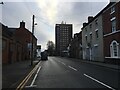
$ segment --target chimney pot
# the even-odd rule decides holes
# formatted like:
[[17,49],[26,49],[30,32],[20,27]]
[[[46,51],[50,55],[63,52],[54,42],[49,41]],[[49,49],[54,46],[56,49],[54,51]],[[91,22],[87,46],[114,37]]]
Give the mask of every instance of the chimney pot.
[[21,22],[20,23],[20,28],[25,28],[25,22],[23,21]]
[[88,24],[91,20],[92,22],[93,17],[94,16],[89,16],[88,19]]
[[87,22],[83,23],[83,27],[84,27],[88,24],[86,23]]

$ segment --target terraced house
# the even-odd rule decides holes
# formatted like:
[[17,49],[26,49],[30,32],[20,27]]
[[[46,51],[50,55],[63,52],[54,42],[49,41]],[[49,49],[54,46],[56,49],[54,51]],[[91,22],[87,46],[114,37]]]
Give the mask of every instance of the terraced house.
[[119,2],[115,2],[111,3],[111,4],[103,13],[103,22],[104,38],[104,53],[105,61],[111,63],[120,64],[120,0]]
[[118,2],[111,2],[102,10],[94,17],[91,17],[93,16],[88,17],[88,23],[83,23],[82,33],[82,37],[83,59],[94,61],[109,62],[109,63],[120,64],[120,11],[119,13],[120,7],[120,1]]
[[82,43],[83,55],[83,59],[94,61],[99,61],[103,62],[104,59],[103,54],[104,56],[103,51],[103,34],[102,21],[102,17],[101,13],[103,12],[98,13],[95,17],[89,16],[88,19],[88,23],[83,23],[82,34]]
[[29,30],[25,28],[25,22],[21,21],[23,22],[20,22],[20,27],[18,28],[8,28],[10,27],[3,25],[1,22],[0,25],[3,27],[0,30],[1,32],[2,30],[2,62],[3,64],[12,63],[17,62],[15,61],[30,60],[31,58],[31,39],[33,36],[33,46],[34,56],[36,51],[37,45],[37,39]]

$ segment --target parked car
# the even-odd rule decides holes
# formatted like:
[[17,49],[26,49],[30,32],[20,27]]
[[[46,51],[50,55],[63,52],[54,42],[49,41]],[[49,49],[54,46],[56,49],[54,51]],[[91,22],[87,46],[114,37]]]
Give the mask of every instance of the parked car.
[[41,53],[41,60],[48,60],[48,55],[46,51],[42,52]]

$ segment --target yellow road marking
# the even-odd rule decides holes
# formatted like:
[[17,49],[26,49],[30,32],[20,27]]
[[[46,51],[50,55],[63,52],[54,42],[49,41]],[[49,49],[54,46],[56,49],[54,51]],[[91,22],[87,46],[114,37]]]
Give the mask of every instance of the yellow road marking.
[[33,74],[37,69],[41,62],[41,60],[32,70],[25,78],[24,80],[23,78],[23,80],[16,89],[17,90],[21,90],[25,85]]
[[18,90],[20,87],[25,81],[31,74],[35,68],[33,68],[33,69],[25,78],[19,85],[16,90]]

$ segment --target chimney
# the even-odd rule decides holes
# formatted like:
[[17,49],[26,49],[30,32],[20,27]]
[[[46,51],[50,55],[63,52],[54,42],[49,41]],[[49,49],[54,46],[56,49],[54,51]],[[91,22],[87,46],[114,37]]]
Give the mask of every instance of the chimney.
[[23,21],[21,22],[20,23],[20,28],[25,28],[25,22]]
[[88,24],[86,23],[87,22],[83,23],[83,27],[84,27]]
[[93,17],[94,16],[89,16],[88,19],[88,24],[91,20],[92,22]]

